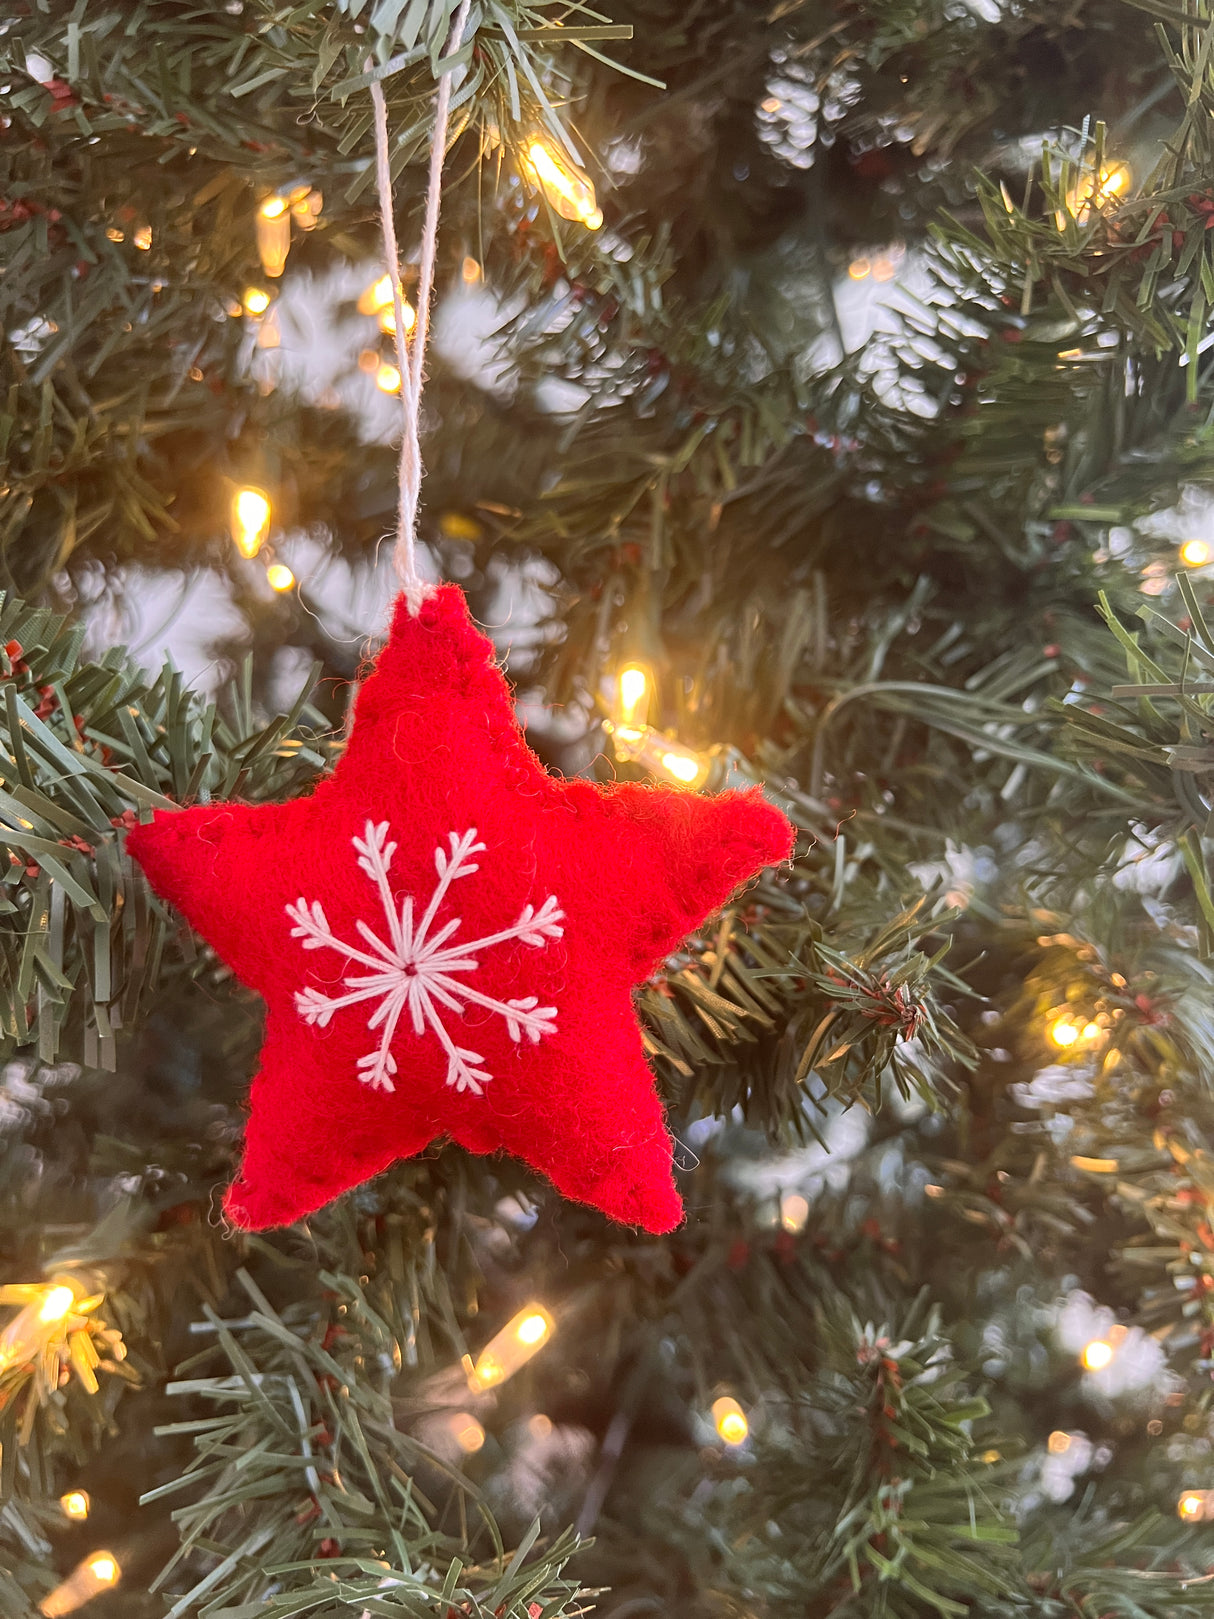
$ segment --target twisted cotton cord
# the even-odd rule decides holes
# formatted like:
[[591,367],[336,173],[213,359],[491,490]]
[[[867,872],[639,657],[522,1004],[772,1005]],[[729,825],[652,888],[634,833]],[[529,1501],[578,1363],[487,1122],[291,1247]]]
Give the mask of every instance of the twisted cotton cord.
[[[386,106],[381,83],[376,79],[370,86],[374,117],[377,189],[385,254],[393,299],[395,339],[402,411],[402,435],[399,466],[398,531],[392,559],[410,612],[415,617],[430,589],[418,571],[416,557],[416,527],[421,479],[423,475],[420,444],[420,406],[432,298],[441,194],[441,182],[448,126],[452,72],[443,71],[438,83],[422,236],[416,316],[411,353],[407,345],[403,314],[404,304],[392,198]],[[441,66],[459,50],[472,0],[461,0]]]

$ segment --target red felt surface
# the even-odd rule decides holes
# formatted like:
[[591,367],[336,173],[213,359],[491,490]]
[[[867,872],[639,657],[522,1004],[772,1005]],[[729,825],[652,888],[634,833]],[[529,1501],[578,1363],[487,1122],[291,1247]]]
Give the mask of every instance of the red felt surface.
[[[744,880],[789,855],[793,829],[757,790],[708,797],[665,786],[599,785],[549,776],[524,742],[492,645],[471,623],[461,590],[444,585],[411,617],[400,598],[390,638],[358,696],[349,744],[335,769],[310,796],[279,805],[214,804],[161,813],[129,834],[128,845],[156,888],[268,1004],[265,1042],[252,1088],[242,1168],[225,1201],[231,1219],[249,1229],[290,1223],[437,1138],[448,1137],[477,1153],[506,1149],[546,1176],[566,1196],[653,1232],[670,1231],[682,1218],[661,1104],[645,1060],[630,991]],[[398,1066],[392,1093],[364,1084],[356,1062],[377,1043],[366,1022],[374,1001],[336,1011],[325,1029],[308,1025],[295,1007],[295,993],[310,986],[335,995],[352,966],[329,949],[307,951],[291,933],[288,904],[319,899],[336,937],[357,941],[359,919],[384,934],[382,906],[351,845],[370,819],[389,822],[397,848],[388,876],[397,905],[406,893],[423,909],[435,887],[435,848],[472,827],[485,847],[475,873],[454,883],[439,919],[461,918],[455,941],[486,937],[554,894],[564,914],[563,935],[538,949],[516,940],[484,951],[465,981],[496,1000],[532,994],[555,1010],[555,1032],[516,1044],[501,1018],[474,1005],[443,1016],[457,1044],[478,1052],[492,1077],[479,1096],[447,1085],[447,1056],[430,1028],[419,1036],[403,1016],[390,1048]]]

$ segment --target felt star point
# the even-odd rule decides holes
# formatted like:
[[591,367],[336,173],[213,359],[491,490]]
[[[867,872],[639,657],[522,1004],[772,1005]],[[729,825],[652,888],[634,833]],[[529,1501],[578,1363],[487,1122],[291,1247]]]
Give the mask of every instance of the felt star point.
[[358,696],[350,738],[336,769],[307,797],[276,805],[211,804],[161,813],[129,834],[128,845],[155,886],[267,1004],[265,1041],[251,1093],[242,1167],[225,1203],[235,1223],[252,1229],[290,1223],[437,1139],[451,1138],[473,1152],[509,1151],[548,1177],[565,1196],[657,1233],[672,1229],[682,1217],[662,1110],[630,996],[677,944],[755,871],[788,857],[793,829],[758,791],[705,796],[662,786],[595,784],[550,776],[527,747],[490,642],[471,625],[462,591],[444,585],[412,616],[401,598],[388,642]]

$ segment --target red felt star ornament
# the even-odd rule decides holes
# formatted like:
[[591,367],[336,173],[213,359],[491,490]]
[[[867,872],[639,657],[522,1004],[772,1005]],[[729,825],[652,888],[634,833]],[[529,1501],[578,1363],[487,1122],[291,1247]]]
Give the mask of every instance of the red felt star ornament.
[[156,888],[267,1003],[260,1071],[253,1080],[242,1170],[225,1198],[230,1218],[248,1229],[290,1223],[440,1137],[479,1154],[505,1149],[548,1177],[564,1195],[656,1233],[672,1229],[682,1218],[662,1109],[645,1056],[630,993],[690,931],[758,869],[788,857],[793,829],[757,791],[707,797],[664,786],[601,785],[549,776],[524,741],[491,643],[472,626],[461,590],[444,585],[412,617],[402,596],[389,640],[359,694],[350,738],[338,765],[310,796],[277,805],[212,804],[163,813],[128,834],[128,845]]

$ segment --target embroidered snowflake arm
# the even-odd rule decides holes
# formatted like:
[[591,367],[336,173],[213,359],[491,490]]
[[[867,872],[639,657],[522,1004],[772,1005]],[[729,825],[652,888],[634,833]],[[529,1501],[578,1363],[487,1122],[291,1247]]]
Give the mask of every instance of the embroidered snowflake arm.
[[474,1095],[483,1095],[483,1085],[491,1080],[492,1076],[478,1065],[484,1060],[479,1054],[456,1045],[449,1034],[430,998],[429,988],[418,979],[418,996],[426,1020],[448,1056],[447,1084],[454,1086],[457,1091],[471,1090]]
[[512,926],[487,936],[455,945],[445,951],[426,952],[424,958],[427,963],[444,972],[475,969],[477,961],[456,958],[471,958],[473,953],[494,945],[516,939],[532,947],[540,947],[550,939],[562,937],[564,916],[554,896],[549,896],[537,910],[530,904],[525,906],[519,918]]
[[[367,820],[363,838],[354,837],[353,842],[360,869],[376,884],[384,914],[390,929],[394,950],[399,955],[406,948],[401,925],[402,919],[397,915],[388,879],[388,872],[397,847],[396,843],[388,841],[389,823],[385,821],[377,824]],[[365,924],[359,923],[359,931],[367,938]]]
[[480,868],[470,857],[484,851],[486,846],[476,841],[476,829],[472,828],[462,834],[448,833],[450,853],[446,854],[440,846],[435,852],[435,865],[439,880],[414,936],[413,947],[417,955],[424,953],[429,929],[452,882],[475,873]]
[[426,978],[426,988],[430,994],[437,996],[441,990],[447,990],[465,1002],[478,1005],[502,1017],[512,1040],[519,1042],[525,1036],[534,1044],[543,1036],[555,1032],[556,1007],[539,1007],[537,996],[502,1001],[475,990],[463,983],[436,974]]
[[302,898],[285,906],[287,915],[296,924],[291,930],[291,937],[303,939],[303,949],[312,950],[326,947],[381,972],[385,966],[385,960],[367,954],[356,947],[340,940],[333,934],[320,901],[308,902]]
[[323,1028],[327,1026],[334,1012],[367,1000],[391,994],[396,989],[397,975],[381,972],[371,975],[348,978],[343,981],[349,992],[343,995],[330,996],[311,986],[296,993],[294,998],[297,1009],[307,1022]]
[[382,1001],[379,1008],[368,1021],[369,1031],[383,1023],[383,1030],[377,1050],[358,1059],[357,1065],[360,1079],[372,1087],[394,1092],[392,1077],[397,1073],[397,1064],[391,1050],[397,1024],[409,998],[407,981]]

